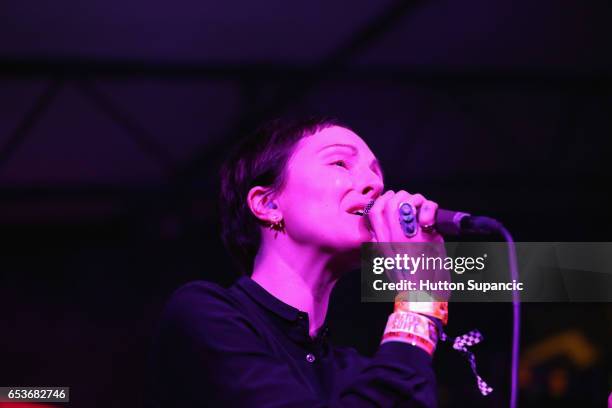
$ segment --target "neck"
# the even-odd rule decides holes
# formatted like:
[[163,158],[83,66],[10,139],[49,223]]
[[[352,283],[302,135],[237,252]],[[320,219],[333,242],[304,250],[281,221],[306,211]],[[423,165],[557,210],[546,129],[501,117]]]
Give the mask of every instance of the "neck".
[[309,334],[313,338],[324,323],[330,297],[332,290],[340,275],[334,267],[333,256],[318,249],[307,248],[286,242],[280,243],[271,243],[264,238],[256,258],[253,272],[252,279],[274,296],[285,303],[307,313],[309,318]]

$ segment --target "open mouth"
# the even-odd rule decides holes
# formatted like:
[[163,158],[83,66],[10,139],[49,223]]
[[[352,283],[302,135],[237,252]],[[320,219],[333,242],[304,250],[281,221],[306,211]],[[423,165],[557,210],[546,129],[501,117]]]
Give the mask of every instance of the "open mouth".
[[374,200],[370,200],[367,204],[362,205],[358,205],[350,209],[349,210],[348,212],[354,215],[363,216],[368,214],[374,203]]

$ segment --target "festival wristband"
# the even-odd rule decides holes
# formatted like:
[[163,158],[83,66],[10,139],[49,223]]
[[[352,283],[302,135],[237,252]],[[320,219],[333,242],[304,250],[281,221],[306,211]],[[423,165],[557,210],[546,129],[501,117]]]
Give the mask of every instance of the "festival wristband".
[[444,326],[448,324],[448,302],[411,302],[403,299],[401,294],[396,297],[394,311],[396,312],[400,311],[417,313],[428,316],[434,317],[440,320]]
[[390,315],[386,326],[381,344],[390,341],[398,341],[407,343],[420,348],[432,355],[435,350],[438,338],[437,328],[433,321],[427,317],[413,312],[408,312],[398,311]]

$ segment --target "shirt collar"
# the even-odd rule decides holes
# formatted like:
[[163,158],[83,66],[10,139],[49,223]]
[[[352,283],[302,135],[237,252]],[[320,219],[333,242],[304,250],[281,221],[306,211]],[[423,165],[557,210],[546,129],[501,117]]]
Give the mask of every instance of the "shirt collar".
[[280,300],[267,291],[251,278],[247,276],[243,276],[237,281],[236,285],[255,301],[265,308],[287,320],[293,321],[297,320],[299,316],[306,314],[296,308],[285,303]]
[[[283,302],[270,293],[248,276],[243,276],[236,282],[236,286],[246,293],[252,299],[263,307],[286,320],[293,322],[300,320],[308,321],[308,317],[307,313]],[[326,321],[320,329],[317,338],[327,338],[331,335]]]

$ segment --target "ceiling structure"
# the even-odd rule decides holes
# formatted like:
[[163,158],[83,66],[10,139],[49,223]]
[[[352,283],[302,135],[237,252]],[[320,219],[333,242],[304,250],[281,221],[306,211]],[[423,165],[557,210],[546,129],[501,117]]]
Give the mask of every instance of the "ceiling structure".
[[[264,118],[291,112],[329,113],[338,116],[356,127],[370,143],[391,175],[405,172],[406,152],[410,152],[412,181],[445,180],[449,174],[508,176],[554,162],[554,170],[580,168],[579,152],[599,161],[604,157],[576,135],[590,135],[609,125],[610,77],[610,6],[607,2],[499,1],[472,0],[460,3],[445,0],[436,2],[322,2],[292,3],[272,1],[261,4],[180,2],[171,5],[142,2],[46,3],[4,2],[0,16],[0,180],[4,221],[70,214],[105,214],[115,206],[101,199],[146,191],[171,191],[195,184],[205,188],[216,182],[216,166],[235,141]],[[402,176],[391,181],[406,182]]]

